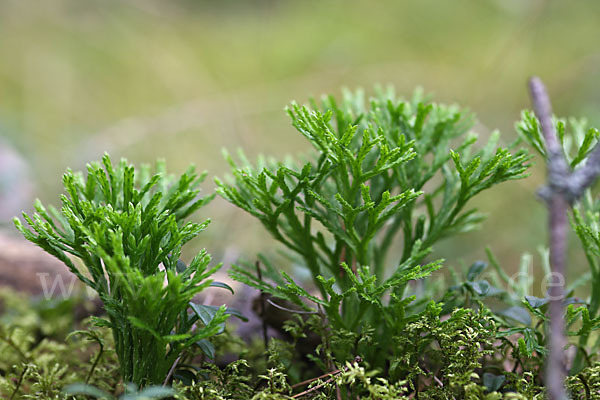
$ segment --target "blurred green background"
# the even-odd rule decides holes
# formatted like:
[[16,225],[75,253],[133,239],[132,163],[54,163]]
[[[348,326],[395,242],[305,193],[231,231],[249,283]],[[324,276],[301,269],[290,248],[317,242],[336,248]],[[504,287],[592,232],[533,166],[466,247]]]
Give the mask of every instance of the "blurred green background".
[[[587,116],[592,122],[600,123],[600,1],[453,0],[357,1],[254,1],[62,0],[48,1],[0,0],[0,136],[17,149],[29,167],[34,196],[57,205],[64,168],[80,169],[107,151],[115,158],[125,157],[136,163],[165,158],[172,172],[181,172],[192,162],[211,176],[225,176],[227,169],[220,150],[244,148],[251,159],[260,153],[280,158],[310,149],[308,144],[291,126],[282,108],[293,99],[301,102],[324,93],[340,94],[341,88],[365,88],[369,94],[375,84],[393,84],[400,95],[408,97],[419,85],[441,102],[459,103],[477,113],[480,123],[475,129],[484,135],[500,128],[506,143],[515,138],[514,125],[522,109],[529,106],[525,80],[535,73],[547,83],[557,115]],[[522,251],[531,251],[545,242],[545,210],[534,196],[545,175],[539,165],[530,179],[506,184],[480,198],[477,205],[490,216],[482,231],[444,242],[437,250],[453,266],[483,258],[483,246],[490,245],[505,266],[514,271]],[[252,259],[258,251],[272,251],[272,244],[258,223],[218,198],[197,217],[212,217],[213,223],[197,243],[228,263],[240,256]],[[215,187],[210,179],[204,187],[208,193]]]

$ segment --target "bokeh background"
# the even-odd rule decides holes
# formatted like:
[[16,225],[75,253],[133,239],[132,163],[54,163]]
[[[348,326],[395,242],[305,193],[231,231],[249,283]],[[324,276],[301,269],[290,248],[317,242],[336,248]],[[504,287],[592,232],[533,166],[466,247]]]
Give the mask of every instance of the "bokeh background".
[[[4,214],[14,214],[30,206],[33,197],[56,205],[62,189],[60,176],[67,167],[78,170],[107,151],[115,158],[125,157],[136,163],[165,158],[171,171],[180,173],[192,162],[211,177],[228,173],[220,150],[243,148],[251,159],[260,154],[281,158],[308,150],[310,145],[291,126],[283,109],[289,102],[360,87],[371,93],[375,84],[394,85],[399,95],[408,97],[419,85],[441,102],[458,103],[475,111],[480,122],[475,129],[485,136],[495,129],[502,130],[505,144],[515,138],[514,124],[521,110],[529,106],[525,80],[536,73],[547,83],[558,116],[585,116],[597,126],[600,121],[600,1],[520,0],[289,1],[285,0],[208,1],[196,0],[62,0],[46,1],[0,0],[0,141],[14,150],[0,152],[1,194]],[[507,269],[516,270],[522,251],[532,252],[545,241],[545,210],[534,196],[545,175],[539,165],[528,180],[509,183],[481,197],[475,205],[490,215],[482,230],[442,243],[436,253],[456,267],[484,257],[483,247],[489,244]],[[194,245],[207,248],[217,260],[234,261],[238,257],[253,259],[257,252],[273,252],[272,243],[257,222],[218,198],[196,218],[212,217],[212,225]],[[572,272],[578,275],[585,268],[574,245]],[[210,178],[203,187],[208,194],[215,188]]]

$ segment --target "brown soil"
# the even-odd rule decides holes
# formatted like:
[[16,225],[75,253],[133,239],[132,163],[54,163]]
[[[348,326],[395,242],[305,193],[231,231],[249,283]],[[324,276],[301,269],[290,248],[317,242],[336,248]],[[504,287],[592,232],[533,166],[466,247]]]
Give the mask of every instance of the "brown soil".
[[[50,255],[31,243],[20,237],[0,231],[0,286],[8,286],[20,291],[29,293],[33,295],[44,295],[44,285],[49,292],[57,279],[62,279],[64,286],[68,289],[74,280],[78,282],[75,277],[62,262]],[[57,285],[55,294],[60,294],[60,287]]]

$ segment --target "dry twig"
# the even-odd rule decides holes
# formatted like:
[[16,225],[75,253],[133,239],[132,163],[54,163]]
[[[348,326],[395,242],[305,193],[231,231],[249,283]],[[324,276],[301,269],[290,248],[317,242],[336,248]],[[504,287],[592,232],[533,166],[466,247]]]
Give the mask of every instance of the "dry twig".
[[552,113],[550,100],[542,81],[536,77],[532,77],[529,82],[529,88],[534,109],[540,123],[545,143],[547,160],[548,182],[546,186],[540,190],[540,195],[546,202],[549,214],[549,232],[550,262],[552,270],[551,282],[548,289],[550,320],[550,335],[548,348],[549,352],[546,369],[546,382],[549,400],[563,400],[568,399],[564,385],[567,370],[564,353],[567,342],[565,334],[564,308],[563,304],[566,266],[568,222],[568,213],[570,205],[580,197],[583,193],[596,179],[600,172],[600,148],[598,144],[588,157],[584,166],[572,172],[565,157],[552,121]]
[[[330,378],[320,384],[306,390],[291,397],[294,398],[299,398],[315,391],[323,387],[327,384],[333,381],[337,375],[348,370],[348,367],[344,367],[331,372],[296,384],[291,387],[293,388],[300,387],[326,377]],[[362,362],[362,358],[360,356],[356,356],[353,362],[356,364]]]

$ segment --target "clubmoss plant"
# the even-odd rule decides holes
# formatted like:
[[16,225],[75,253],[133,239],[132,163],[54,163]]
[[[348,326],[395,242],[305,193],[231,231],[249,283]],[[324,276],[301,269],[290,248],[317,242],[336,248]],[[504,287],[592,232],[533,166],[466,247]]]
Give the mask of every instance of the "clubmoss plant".
[[[474,229],[482,219],[482,215],[467,207],[469,200],[481,192],[504,181],[524,178],[530,156],[525,150],[512,151],[498,146],[499,134],[495,132],[485,145],[476,149],[477,134],[469,132],[474,118],[464,110],[427,101],[417,92],[411,101],[400,100],[389,91],[380,93],[365,104],[362,93],[348,93],[340,104],[332,97],[325,97],[320,105],[312,102],[311,108],[292,104],[288,111],[294,126],[316,150],[301,166],[294,163],[268,162],[253,166],[241,155],[241,166],[228,156],[234,179],[228,183],[217,179],[218,194],[259,219],[271,235],[298,256],[313,278],[319,296],[311,294],[285,273],[281,274],[264,259],[266,270],[262,275],[276,284],[259,279],[252,268],[233,267],[231,276],[274,296],[288,300],[308,309],[311,302],[326,318],[326,324],[338,332],[348,332],[354,335],[353,344],[332,349],[337,361],[348,361],[359,355],[372,365],[384,368],[396,351],[388,340],[401,332],[409,315],[426,304],[426,299],[413,303],[415,298],[410,296],[409,281],[426,277],[441,266],[441,261],[425,262],[433,245],[447,236]],[[391,247],[401,248],[397,259],[388,261]],[[360,336],[372,330],[371,341],[362,340]]]
[[[220,266],[209,267],[210,257],[204,250],[198,254],[187,267],[180,259],[182,246],[205,229],[208,223],[184,222],[184,220],[213,197],[198,197],[198,186],[205,176],[196,175],[192,167],[177,180],[167,175],[163,163],[157,163],[155,175],[146,167],[137,175],[134,167],[123,160],[114,167],[109,157],[105,155],[101,162],[89,164],[87,177],[68,170],[62,180],[67,194],[62,196],[62,207],[59,213],[55,208],[46,209],[38,200],[35,205],[36,213],[32,216],[23,213],[24,219],[33,230],[26,228],[18,218],[13,221],[26,238],[65,263],[82,282],[97,292],[104,305],[107,318],[95,318],[96,325],[111,327],[123,380],[141,387],[152,384],[163,384],[171,367],[184,351],[198,342],[222,331],[226,315],[224,306],[217,310],[191,303],[193,296],[212,284],[210,277]],[[79,258],[83,267],[79,266],[71,257]]]

